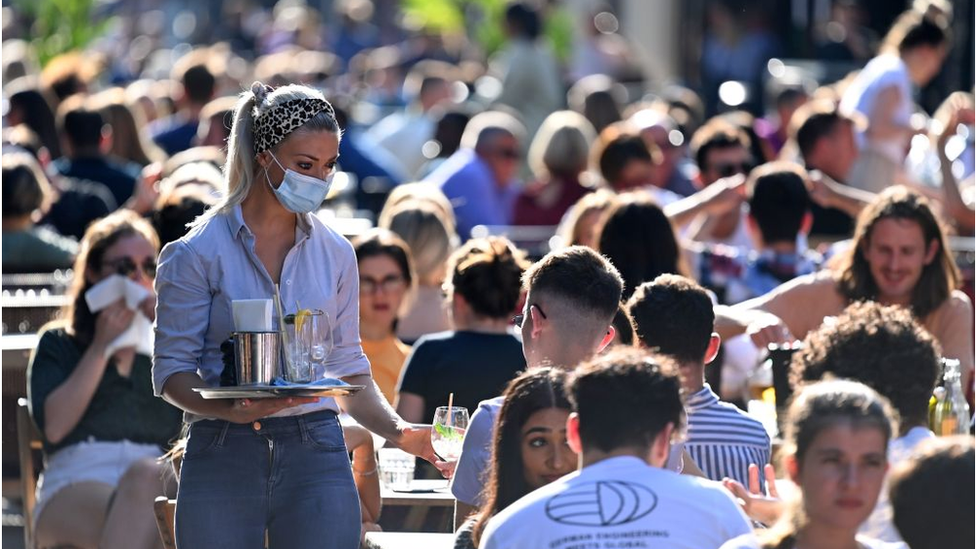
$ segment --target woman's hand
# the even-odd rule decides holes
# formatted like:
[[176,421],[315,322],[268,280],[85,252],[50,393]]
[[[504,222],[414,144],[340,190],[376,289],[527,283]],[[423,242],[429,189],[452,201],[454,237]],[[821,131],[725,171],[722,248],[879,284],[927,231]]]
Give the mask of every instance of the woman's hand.
[[783,504],[776,487],[775,471],[772,465],[768,464],[764,465],[764,473],[768,495],[764,495],[760,489],[759,476],[759,467],[755,464],[749,464],[749,487],[748,491],[739,481],[728,478],[722,480],[723,485],[732,493],[742,507],[744,512],[751,518],[768,525],[777,521],[783,512]]
[[286,398],[234,399],[224,413],[220,414],[219,418],[233,423],[246,424],[270,416],[282,410],[295,406],[317,402],[318,397],[290,397]]
[[431,425],[426,425],[407,424],[401,428],[401,433],[398,439],[392,442],[401,449],[411,454],[422,458],[433,464],[441,473],[446,478],[450,478],[453,473],[456,464],[439,460],[434,451],[431,441]]
[[135,312],[127,308],[123,300],[120,299],[100,311],[97,315],[93,340],[93,346],[96,345],[103,349],[108,347],[109,344],[129,328],[133,320]]

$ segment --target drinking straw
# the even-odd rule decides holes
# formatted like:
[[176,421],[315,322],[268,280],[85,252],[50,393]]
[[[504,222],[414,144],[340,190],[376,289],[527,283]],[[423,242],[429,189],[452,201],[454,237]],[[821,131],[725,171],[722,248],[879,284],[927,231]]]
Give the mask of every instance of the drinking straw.
[[280,289],[279,285],[275,283],[275,303],[279,319],[279,328],[284,361],[286,366],[286,372],[290,365],[290,360],[287,343],[287,332],[285,326],[285,319],[281,302]]
[[449,396],[447,411],[447,427],[452,427],[452,410],[454,394],[452,391]]

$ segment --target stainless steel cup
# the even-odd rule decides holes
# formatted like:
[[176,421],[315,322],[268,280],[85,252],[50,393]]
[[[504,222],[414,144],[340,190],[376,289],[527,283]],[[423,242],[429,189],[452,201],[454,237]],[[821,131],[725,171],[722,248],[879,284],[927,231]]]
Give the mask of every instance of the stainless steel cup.
[[281,349],[279,332],[234,332],[235,365],[238,385],[268,384],[281,373]]

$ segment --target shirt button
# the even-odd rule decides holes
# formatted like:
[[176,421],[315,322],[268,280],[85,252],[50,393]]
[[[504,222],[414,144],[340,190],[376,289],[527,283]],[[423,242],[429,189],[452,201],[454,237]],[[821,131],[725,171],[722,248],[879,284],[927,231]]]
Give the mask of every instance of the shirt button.
[[252,425],[252,426],[255,430],[259,431],[262,427],[261,423],[259,421],[255,421]]
[[291,285],[292,283],[293,282],[289,279],[287,280],[286,281],[286,285]]

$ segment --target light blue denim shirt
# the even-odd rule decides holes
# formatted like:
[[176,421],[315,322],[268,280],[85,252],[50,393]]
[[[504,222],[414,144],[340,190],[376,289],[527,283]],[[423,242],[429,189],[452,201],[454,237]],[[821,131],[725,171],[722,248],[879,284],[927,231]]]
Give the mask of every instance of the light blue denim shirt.
[[[223,364],[220,346],[234,331],[232,301],[240,299],[268,299],[274,296],[275,284],[254,251],[255,236],[244,222],[240,205],[231,211],[216,215],[193,229],[183,238],[167,245],[161,252],[155,284],[157,299],[153,364],[153,388],[159,396],[168,378],[178,372],[197,372],[209,386],[219,386]],[[299,215],[294,246],[286,255],[280,279],[281,298],[286,312],[294,312],[296,301],[303,308],[324,310],[331,318],[334,347],[326,362],[326,372],[331,378],[370,373],[370,365],[362,350],[359,333],[359,285],[357,261],[351,243],[311,215]],[[322,409],[339,410],[334,398],[322,398],[319,402],[285,409],[276,416],[298,415]],[[202,418],[186,412],[185,417],[189,423]]]

